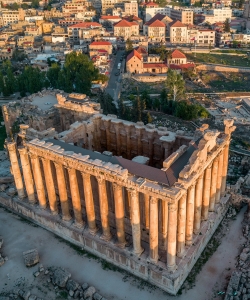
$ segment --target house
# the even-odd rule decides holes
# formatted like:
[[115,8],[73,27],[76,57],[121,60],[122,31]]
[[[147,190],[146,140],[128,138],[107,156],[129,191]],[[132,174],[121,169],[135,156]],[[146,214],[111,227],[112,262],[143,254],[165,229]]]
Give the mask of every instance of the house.
[[114,27],[114,36],[117,36],[122,37],[126,40],[132,36],[133,35],[138,36],[139,34],[139,24],[135,22],[129,22],[125,20],[121,20],[121,21],[115,24]]
[[154,20],[154,21],[151,22],[151,21],[145,23],[143,27],[143,34],[147,36],[152,40],[150,41],[159,41],[157,42],[165,41],[166,35],[166,26],[162,21],[158,20]]
[[91,41],[94,36],[103,34],[104,32],[104,28],[103,30],[102,25],[96,22],[82,22],[84,23],[79,23],[68,27],[68,35],[69,39],[75,41],[84,40]]
[[187,26],[182,23],[179,21],[174,21],[170,23],[169,23],[170,41],[170,43],[180,44],[185,43],[187,43]]
[[89,46],[90,57],[98,51],[101,50],[105,50],[109,55],[112,54],[112,46],[111,42],[105,41],[96,41],[92,42]]
[[118,22],[122,20],[122,18],[118,16],[101,16],[99,20],[99,23],[103,25],[105,27],[112,27],[113,29],[113,25]]

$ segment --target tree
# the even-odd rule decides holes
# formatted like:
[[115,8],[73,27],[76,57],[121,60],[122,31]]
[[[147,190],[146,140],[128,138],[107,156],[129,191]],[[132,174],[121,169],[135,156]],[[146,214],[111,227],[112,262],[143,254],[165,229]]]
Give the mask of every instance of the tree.
[[241,8],[242,8],[245,1],[243,0],[239,0],[239,5],[238,3],[240,9]]
[[102,91],[99,95],[99,101],[104,114],[117,114],[117,109],[114,103],[114,101],[112,97],[107,93],[103,92]]
[[229,18],[227,18],[224,23],[224,31],[226,32],[230,32],[230,25]]
[[185,83],[181,74],[178,74],[176,71],[169,69],[167,73],[167,76],[166,85],[169,90],[170,93],[173,98],[174,102],[175,101],[179,99],[184,95],[185,89]]
[[141,95],[141,100],[145,102],[146,108],[151,108],[152,105],[152,101],[147,90],[144,90]]
[[126,49],[127,53],[131,52],[133,49],[133,44],[131,40],[129,39],[127,39],[126,44]]
[[52,63],[51,67],[47,72],[47,77],[50,83],[50,86],[55,88],[59,88],[59,74],[61,70],[59,65],[56,63]]

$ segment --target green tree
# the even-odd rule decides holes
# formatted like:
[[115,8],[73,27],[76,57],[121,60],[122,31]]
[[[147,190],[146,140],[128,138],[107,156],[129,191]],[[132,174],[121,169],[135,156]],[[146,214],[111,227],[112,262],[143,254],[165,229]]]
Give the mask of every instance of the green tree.
[[54,64],[53,62],[51,66],[47,72],[47,77],[49,81],[51,87],[58,88],[59,88],[59,74],[61,70],[59,65],[55,63]]
[[185,82],[183,79],[182,75],[177,73],[176,71],[169,69],[167,73],[167,76],[166,85],[169,91],[169,92],[173,98],[174,101],[178,100],[182,97],[184,96],[185,88]]
[[131,52],[133,49],[133,44],[131,40],[129,39],[127,39],[126,44],[126,49],[127,53]]
[[242,8],[245,1],[243,0],[239,0],[239,5],[238,3],[239,8]]
[[117,114],[117,109],[114,103],[114,101],[112,97],[107,93],[103,92],[102,91],[99,95],[99,101],[104,114]]
[[152,104],[152,101],[147,90],[143,90],[142,94],[141,95],[141,100],[144,101],[144,102],[146,106],[146,108],[151,108]]
[[39,91],[41,91],[42,88],[46,86],[46,73],[39,70],[41,69],[37,68],[33,68],[32,66],[27,66],[22,73],[18,77],[18,82],[19,90],[23,95],[27,92],[32,93],[30,94],[35,93]]
[[147,121],[148,123],[152,123],[153,121],[153,119],[149,112],[147,114]]
[[227,18],[224,23],[224,31],[226,32],[230,32],[230,25],[229,18]]

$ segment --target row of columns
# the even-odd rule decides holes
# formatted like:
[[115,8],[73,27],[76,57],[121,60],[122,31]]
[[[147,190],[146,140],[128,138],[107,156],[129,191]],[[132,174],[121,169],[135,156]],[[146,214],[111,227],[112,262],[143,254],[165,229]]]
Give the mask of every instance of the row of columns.
[[[219,202],[221,194],[225,189],[223,173],[227,167],[227,161],[224,156],[229,154],[225,149],[220,154],[198,179],[195,183],[188,188],[187,193],[180,198],[178,202],[169,203],[166,201],[162,201],[162,228],[159,230],[159,210],[158,199],[148,195],[144,195],[145,206],[146,222],[146,228],[149,228],[149,258],[151,262],[157,263],[158,259],[159,237],[159,231],[163,233],[163,245],[167,253],[167,265],[170,270],[175,268],[176,255],[182,257],[185,250],[185,246],[191,246],[193,239],[193,233],[198,235],[202,220],[208,219],[208,211],[213,211],[215,204]],[[53,181],[52,162],[46,158],[42,158],[43,169],[46,174],[44,186],[40,160],[35,154],[28,155],[27,148],[23,147],[18,149],[20,156],[26,190],[28,199],[32,205],[36,202],[34,184],[35,184],[39,206],[43,209],[47,207],[45,188],[46,187],[49,205],[52,214],[58,214],[56,194],[55,186]],[[139,194],[136,190],[128,189],[129,195],[131,225],[132,229],[133,249],[134,254],[139,256],[143,251],[141,244],[141,228]],[[115,217],[117,234],[118,246],[123,248],[126,244],[124,223],[125,219],[125,215],[123,191],[123,187],[113,182],[113,189],[115,208]],[[107,241],[111,239],[111,235],[109,223],[109,215],[108,198],[105,179],[97,177],[99,196],[99,202],[102,230],[102,234],[101,238]],[[68,167],[69,181],[75,225],[79,228],[83,228],[84,224],[82,216],[82,207],[76,170]],[[91,234],[95,234],[97,231],[95,209],[91,183],[91,175],[86,173],[81,173],[83,182],[88,227]],[[64,166],[59,163],[54,163],[56,172],[56,178],[58,186],[59,197],[63,220],[68,221],[71,219],[65,175]],[[19,167],[15,143],[9,143],[8,146],[13,173],[19,197],[24,198],[24,190],[21,173]]]

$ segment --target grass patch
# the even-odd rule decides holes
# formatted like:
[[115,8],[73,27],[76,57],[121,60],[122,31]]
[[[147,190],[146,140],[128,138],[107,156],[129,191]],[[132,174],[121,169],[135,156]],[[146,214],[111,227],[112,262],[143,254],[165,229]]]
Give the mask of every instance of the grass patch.
[[222,54],[202,53],[196,53],[196,57],[192,54],[186,54],[187,58],[197,63],[207,63],[218,64],[234,66],[239,66],[246,67],[249,65],[250,68],[250,58],[246,57],[247,56],[227,55]]

